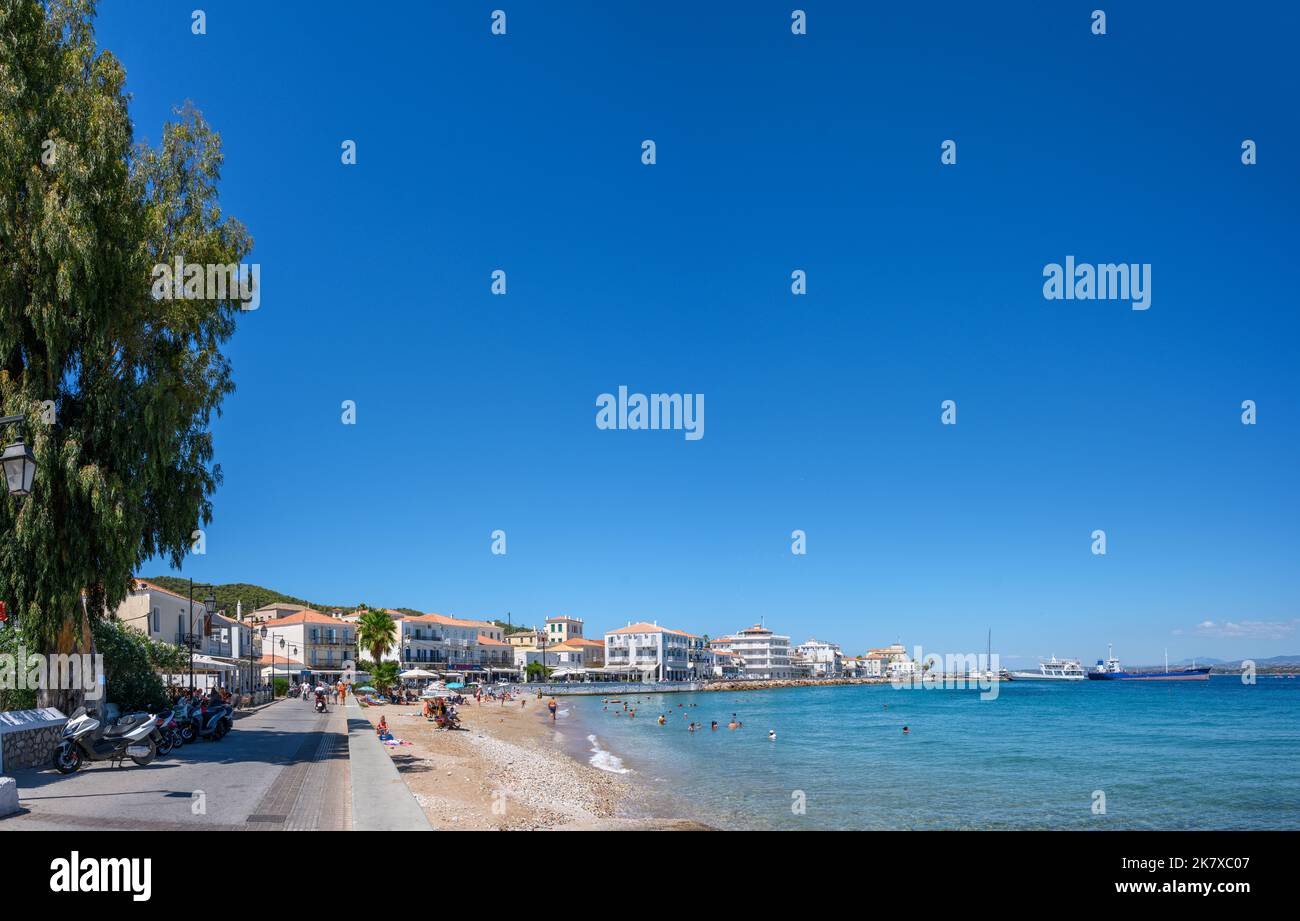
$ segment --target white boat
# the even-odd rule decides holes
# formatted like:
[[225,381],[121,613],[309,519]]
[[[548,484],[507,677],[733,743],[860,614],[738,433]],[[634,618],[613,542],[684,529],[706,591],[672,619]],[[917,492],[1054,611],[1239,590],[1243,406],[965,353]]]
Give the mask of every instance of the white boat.
[[1013,678],[1020,680],[1063,680],[1078,681],[1086,679],[1086,673],[1078,660],[1059,660],[1054,656],[1048,661],[1040,663],[1039,672],[1013,672]]

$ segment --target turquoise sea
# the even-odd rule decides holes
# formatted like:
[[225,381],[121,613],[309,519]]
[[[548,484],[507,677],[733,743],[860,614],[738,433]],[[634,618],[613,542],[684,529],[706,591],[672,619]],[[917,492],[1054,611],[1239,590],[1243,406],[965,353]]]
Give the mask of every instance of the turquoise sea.
[[[598,697],[561,697],[558,729],[570,751],[607,770],[624,771],[655,811],[724,828],[803,829],[1300,829],[1300,679],[1261,678],[1252,687],[1231,676],[1205,681],[1169,683],[1080,682],[1060,683],[1019,681],[1001,685],[996,700],[981,700],[979,690],[900,689],[884,686],[805,687],[763,691],[655,694],[636,697],[634,720]],[[724,728],[734,712],[744,726],[734,731]],[[705,725],[693,734],[686,729],[692,720]]]

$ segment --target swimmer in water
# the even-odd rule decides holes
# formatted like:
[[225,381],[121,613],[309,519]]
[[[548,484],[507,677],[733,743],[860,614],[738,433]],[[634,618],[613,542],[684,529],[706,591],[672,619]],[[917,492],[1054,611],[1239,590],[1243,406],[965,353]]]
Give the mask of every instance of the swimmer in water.
[[904,726],[902,730],[903,734],[910,734],[910,731],[908,726]]
[[658,724],[662,726],[666,724],[665,716],[662,713],[657,720]]
[[711,721],[711,729],[715,731],[718,728],[718,724],[716,720]]
[[769,730],[768,737],[769,740],[774,741],[776,740],[776,735],[775,730]]

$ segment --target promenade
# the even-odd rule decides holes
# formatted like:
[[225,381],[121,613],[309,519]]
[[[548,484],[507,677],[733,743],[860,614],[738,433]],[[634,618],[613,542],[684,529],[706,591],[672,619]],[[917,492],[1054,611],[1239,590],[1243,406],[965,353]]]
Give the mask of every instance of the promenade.
[[142,768],[131,763],[115,769],[106,762],[91,763],[73,776],[35,768],[15,772],[23,812],[0,820],[0,832],[30,829],[173,830],[350,830],[352,800],[347,725],[342,707],[332,705],[328,714],[316,714],[309,703],[287,698],[238,715],[232,732],[220,742],[200,741],[186,745]]

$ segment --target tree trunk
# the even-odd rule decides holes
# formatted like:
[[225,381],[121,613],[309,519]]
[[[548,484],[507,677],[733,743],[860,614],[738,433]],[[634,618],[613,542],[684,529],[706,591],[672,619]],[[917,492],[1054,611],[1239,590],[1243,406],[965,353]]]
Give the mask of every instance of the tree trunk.
[[[90,631],[88,617],[68,618],[62,625],[56,638],[55,647],[49,654],[78,655],[84,653],[93,655],[94,647],[93,638]],[[37,690],[37,707],[51,707],[59,709],[66,717],[85,704],[86,693],[83,687],[64,688],[52,687],[43,687]]]

